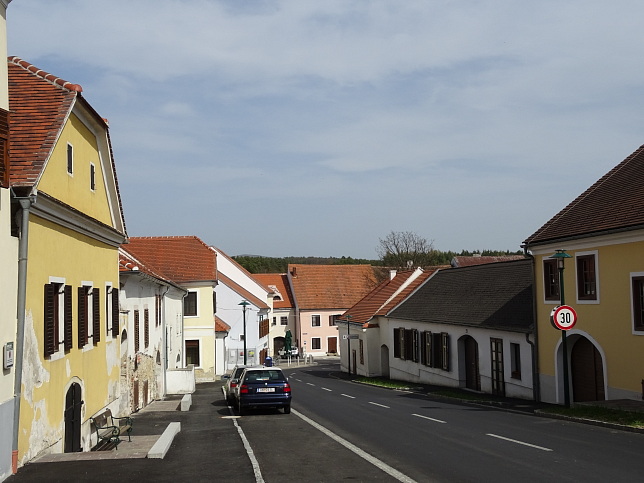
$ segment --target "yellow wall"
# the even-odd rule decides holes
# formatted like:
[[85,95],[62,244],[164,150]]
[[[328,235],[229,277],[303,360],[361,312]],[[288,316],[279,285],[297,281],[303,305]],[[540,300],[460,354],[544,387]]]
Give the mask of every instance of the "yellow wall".
[[[60,444],[64,434],[64,412],[65,394],[71,382],[75,381],[82,385],[84,405],[82,411],[82,421],[86,420],[118,397],[119,361],[119,340],[106,334],[105,287],[107,281],[118,287],[118,248],[106,245],[32,215],[29,230],[29,248],[25,343],[25,372],[23,382],[23,398],[21,408],[21,432],[19,446],[20,458],[28,460],[44,449],[54,444]],[[50,277],[64,278],[66,284],[72,286],[73,314],[73,349],[66,354],[62,349],[50,358],[45,359],[43,344],[44,333],[43,322],[44,318],[43,287],[50,282]],[[78,349],[78,302],[77,289],[83,281],[88,281],[100,289],[101,325],[101,340],[96,347],[91,340],[84,350]],[[65,357],[54,360],[60,353]]]
[[[94,218],[113,227],[103,175],[103,166],[101,165],[96,137],[77,116],[71,113],[69,121],[64,128],[60,137],[47,164],[37,188]],[[73,145],[73,175],[67,173],[67,143]],[[93,192],[90,188],[90,163],[94,164],[96,170],[95,181],[96,187]],[[109,158],[103,161],[110,163]]]
[[[565,304],[573,307],[578,315],[578,321],[573,329],[586,333],[597,342],[604,353],[608,387],[641,393],[641,381],[644,377],[644,336],[633,334],[630,272],[644,272],[644,240],[628,243],[610,244],[592,247],[587,246],[577,249],[568,249],[567,253],[574,258],[566,259],[564,274]],[[554,249],[536,256],[536,300],[538,324],[539,366],[542,374],[555,376],[555,349],[561,338],[561,332],[550,325],[550,312],[558,303],[544,303],[543,260],[554,253]],[[576,296],[576,284],[575,253],[597,251],[597,272],[599,303],[578,303]]]

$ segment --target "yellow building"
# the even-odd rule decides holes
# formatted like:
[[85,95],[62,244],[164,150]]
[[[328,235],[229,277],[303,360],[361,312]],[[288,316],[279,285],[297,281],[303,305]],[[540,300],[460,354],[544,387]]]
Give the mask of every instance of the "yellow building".
[[18,448],[17,456],[19,466],[41,453],[56,452],[87,451],[92,447],[89,418],[107,407],[118,408],[120,358],[118,292],[118,247],[127,239],[107,124],[81,95],[82,88],[47,73],[16,57],[8,61],[10,105],[11,166],[10,177],[17,222],[15,230],[20,236],[18,283],[18,295],[24,290],[24,307],[18,307],[18,327],[16,358],[21,364]]
[[[536,298],[538,333],[539,392],[542,401],[560,403],[573,402],[613,399],[639,399],[643,397],[644,373],[644,145],[610,171],[526,240],[523,246],[535,257]],[[562,294],[566,305],[571,306],[577,315],[577,323],[566,331],[565,342],[562,332],[551,324],[550,317],[555,307],[562,305]],[[564,250],[563,266],[551,255]],[[564,373],[564,359],[568,370],[567,379]],[[563,291],[559,281],[563,271]]]

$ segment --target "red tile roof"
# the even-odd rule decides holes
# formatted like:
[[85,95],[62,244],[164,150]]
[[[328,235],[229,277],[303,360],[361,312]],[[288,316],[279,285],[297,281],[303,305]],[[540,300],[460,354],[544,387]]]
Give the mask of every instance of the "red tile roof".
[[542,244],[557,240],[593,236],[613,231],[621,231],[639,228],[644,228],[644,145],[634,152],[600,179],[523,242],[527,245]]
[[523,255],[510,255],[506,256],[454,256],[451,262],[451,266],[456,267],[462,267],[501,262],[508,261],[517,260],[525,258]]
[[387,279],[380,284],[362,299],[344,313],[342,317],[344,319],[347,315],[351,316],[350,321],[354,323],[362,324],[368,327],[368,323],[375,315],[385,315],[392,308],[400,302],[425,280],[435,272],[434,270],[424,271],[419,269],[406,271],[396,273],[393,279]]
[[373,289],[378,283],[378,278],[374,268],[369,265],[319,265],[289,264],[288,269],[292,283],[296,303],[300,309],[306,310],[321,309],[344,309],[352,306]]
[[216,254],[201,240],[195,236],[173,236],[169,237],[131,237],[127,246],[127,251],[140,260],[145,260],[147,266],[167,279],[177,283],[204,281],[213,281],[217,280],[216,261]]
[[282,308],[293,308],[295,305],[288,280],[288,276],[285,274],[253,274],[252,277],[258,281],[258,282],[267,287],[270,292],[280,296],[280,300],[273,298],[273,306],[275,309]]
[[218,332],[229,332],[231,328],[231,327],[217,316],[215,316],[215,331]]

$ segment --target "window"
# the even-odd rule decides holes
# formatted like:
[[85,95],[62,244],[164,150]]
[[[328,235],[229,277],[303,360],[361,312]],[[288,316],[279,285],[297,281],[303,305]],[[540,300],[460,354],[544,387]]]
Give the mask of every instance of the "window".
[[632,274],[632,295],[633,317],[633,331],[644,331],[644,273],[638,273],[636,274]]
[[340,319],[341,315],[342,314],[336,314],[332,315],[329,315],[329,326],[336,326],[337,321]]
[[191,364],[197,367],[200,366],[199,341],[197,340],[186,340],[185,343],[186,365],[190,365]]
[[320,315],[312,315],[311,318],[311,323],[312,327],[320,327],[321,323],[320,322]]
[[70,175],[74,174],[73,173],[73,147],[71,144],[67,144],[67,173]]
[[184,297],[184,316],[198,316],[197,309],[197,291],[191,291]]
[[64,344],[64,350],[71,350],[73,346],[72,311],[72,287],[61,283],[49,283],[44,286],[44,330],[45,334],[44,347],[44,356],[48,357],[59,351],[61,342]]
[[443,332],[439,333],[433,333],[429,331],[425,331],[420,334],[419,340],[421,349],[420,357],[416,356],[416,361],[420,360],[421,363],[427,366],[444,370],[449,372],[449,362],[450,352],[449,348],[450,340],[449,334]]
[[582,255],[576,257],[577,281],[577,294],[579,300],[597,300],[596,285],[596,272],[595,255]]
[[140,344],[140,314],[138,309],[134,309],[134,347],[135,353],[139,352]]
[[280,325],[284,326],[288,325],[288,317],[286,316],[281,316],[280,319]]
[[503,352],[503,340],[499,338],[490,338],[491,369],[492,394],[504,396],[505,394],[504,367]]
[[78,347],[82,348],[89,343],[89,338],[92,338],[94,346],[100,341],[100,316],[99,289],[88,285],[84,285],[78,288]]
[[119,332],[119,290],[108,285],[106,288],[106,319],[107,335],[110,335],[110,331],[112,337],[117,337]]
[[90,189],[95,192],[96,186],[96,169],[94,164],[90,162]]
[[363,339],[360,339],[359,342],[359,350],[360,364],[363,365],[364,365],[364,343]]
[[510,343],[511,363],[511,378],[516,379],[521,379],[521,363],[520,344],[516,343]]
[[312,338],[311,341],[311,349],[313,350],[317,350],[321,349],[321,339],[319,338]]
[[420,341],[420,332],[416,329],[411,329],[399,328],[394,330],[394,357],[415,362],[419,362],[421,358]]
[[161,326],[162,320],[161,312],[162,306],[162,297],[160,294],[156,294],[155,297],[155,326],[157,327]]
[[557,260],[553,259],[543,259],[544,279],[544,294],[545,300],[560,300],[559,289],[559,277],[558,273]]
[[216,314],[217,310],[217,295],[215,291],[213,291],[213,314]]

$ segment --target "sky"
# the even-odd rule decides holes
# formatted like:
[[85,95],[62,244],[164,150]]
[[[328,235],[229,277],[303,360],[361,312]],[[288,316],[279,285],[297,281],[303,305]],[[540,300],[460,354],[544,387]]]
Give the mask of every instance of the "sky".
[[518,250],[525,239],[644,142],[644,3],[640,0],[542,0],[535,2],[504,0],[12,0],[7,12],[8,52],[83,88],[83,95],[109,123],[128,236],[195,235],[231,255],[347,257],[376,259],[379,240],[394,232],[410,231],[428,240],[439,250]]

